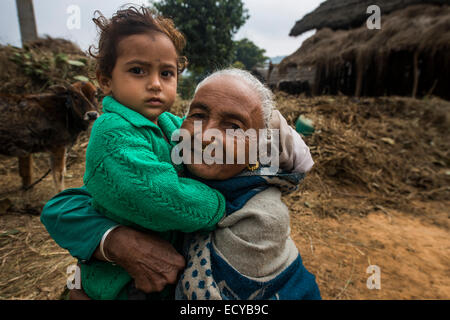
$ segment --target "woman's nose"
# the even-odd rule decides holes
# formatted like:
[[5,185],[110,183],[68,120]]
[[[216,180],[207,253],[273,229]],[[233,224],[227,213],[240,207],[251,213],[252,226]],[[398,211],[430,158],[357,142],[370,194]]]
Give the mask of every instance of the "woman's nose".
[[210,144],[215,142],[215,144],[219,146],[222,144],[222,140],[224,139],[224,133],[219,129],[218,128],[218,124],[209,122],[207,124],[203,126],[202,139],[202,143],[203,147],[205,147]]
[[195,142],[196,140],[199,146],[200,144],[203,148],[210,143],[213,139],[211,137],[211,131],[212,127],[210,121],[206,120],[198,120],[194,122],[194,127],[193,136]]

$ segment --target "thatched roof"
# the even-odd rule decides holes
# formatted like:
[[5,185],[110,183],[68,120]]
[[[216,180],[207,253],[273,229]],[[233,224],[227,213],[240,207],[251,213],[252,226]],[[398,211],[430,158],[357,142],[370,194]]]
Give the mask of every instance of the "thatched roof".
[[341,29],[348,29],[361,26],[368,18],[366,11],[368,6],[376,4],[380,7],[382,15],[388,14],[399,9],[403,9],[409,5],[420,4],[450,4],[450,0],[379,0],[375,1],[371,0],[329,0],[324,2],[314,11],[304,16],[301,20],[297,21],[295,25],[290,32],[289,36],[297,36],[307,31],[314,29],[330,28],[334,30]]
[[305,65],[314,64],[323,60],[339,60],[344,61],[346,57],[356,55],[360,52],[372,51],[381,54],[387,51],[396,51],[427,48],[436,51],[443,48],[450,48],[450,6],[417,5],[392,13],[384,18],[381,30],[369,30],[364,26],[350,30],[340,30],[334,31],[328,28],[318,31],[315,35],[304,41],[302,45],[296,52],[282,60],[279,67],[282,71],[288,64]]
[[[405,77],[405,86],[409,87],[410,94],[413,87],[411,77],[415,76],[419,77],[417,86],[431,89],[432,84],[425,84],[424,80],[436,82],[436,92],[440,90],[447,91],[444,86],[449,83],[450,65],[450,6],[424,5],[414,5],[402,10],[398,10],[383,18],[381,30],[368,30],[365,25],[355,29],[334,31],[326,28],[319,31],[312,37],[303,42],[302,46],[293,54],[282,61],[279,65],[279,81],[305,81],[302,75],[305,69],[313,67],[317,69],[316,77],[314,81],[316,85],[325,78],[339,79],[343,77],[361,77],[350,81],[356,83],[356,89],[352,94],[364,94],[363,86],[371,86],[377,90],[394,88],[396,84],[389,84],[384,81],[394,73]],[[368,77],[373,77],[375,82],[366,81]],[[316,93],[321,93],[321,88],[317,88]]]

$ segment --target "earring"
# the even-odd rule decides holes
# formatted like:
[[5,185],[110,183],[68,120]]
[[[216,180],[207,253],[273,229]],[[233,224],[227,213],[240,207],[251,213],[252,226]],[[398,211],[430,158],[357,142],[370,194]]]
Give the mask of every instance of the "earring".
[[257,162],[253,165],[248,164],[247,167],[248,170],[250,171],[254,171],[258,169],[259,167],[260,166],[258,161],[255,161]]

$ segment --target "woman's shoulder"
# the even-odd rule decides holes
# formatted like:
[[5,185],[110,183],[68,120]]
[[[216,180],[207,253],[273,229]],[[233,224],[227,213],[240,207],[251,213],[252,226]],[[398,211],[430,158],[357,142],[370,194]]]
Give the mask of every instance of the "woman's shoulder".
[[283,202],[281,198],[281,193],[279,189],[275,187],[270,187],[250,198],[247,202],[241,209],[226,217],[219,223],[219,227],[228,227],[240,229],[245,229],[247,228],[263,230],[277,230],[283,233],[287,232],[290,223],[289,218],[289,209]]
[[289,211],[281,198],[281,193],[276,187],[271,187],[254,196],[239,210],[226,217],[218,224],[219,228],[214,231],[214,249],[237,270],[246,276],[260,278],[275,274],[291,263],[297,257],[298,252],[290,237],[290,230]]
[[269,216],[289,216],[289,210],[282,200],[281,196],[281,192],[278,188],[274,187],[270,187],[250,198],[248,202],[244,205],[243,209],[248,211],[249,210],[256,210],[261,214]]

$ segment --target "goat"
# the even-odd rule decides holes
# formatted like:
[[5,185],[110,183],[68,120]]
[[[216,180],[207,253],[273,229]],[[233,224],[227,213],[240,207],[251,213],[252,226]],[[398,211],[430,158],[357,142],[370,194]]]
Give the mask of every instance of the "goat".
[[51,167],[54,183],[58,193],[64,189],[64,176],[66,168],[66,157],[67,147],[75,142],[79,134],[89,128],[90,123],[96,120],[99,115],[97,110],[96,87],[88,82],[77,82],[67,87],[61,86],[53,86],[48,89],[52,92],[47,93],[26,95],[22,96],[5,94],[0,94],[0,154],[8,156],[15,156],[19,158],[19,173],[22,179],[22,186],[25,190],[31,185],[32,175],[32,153],[41,152],[51,152]]

